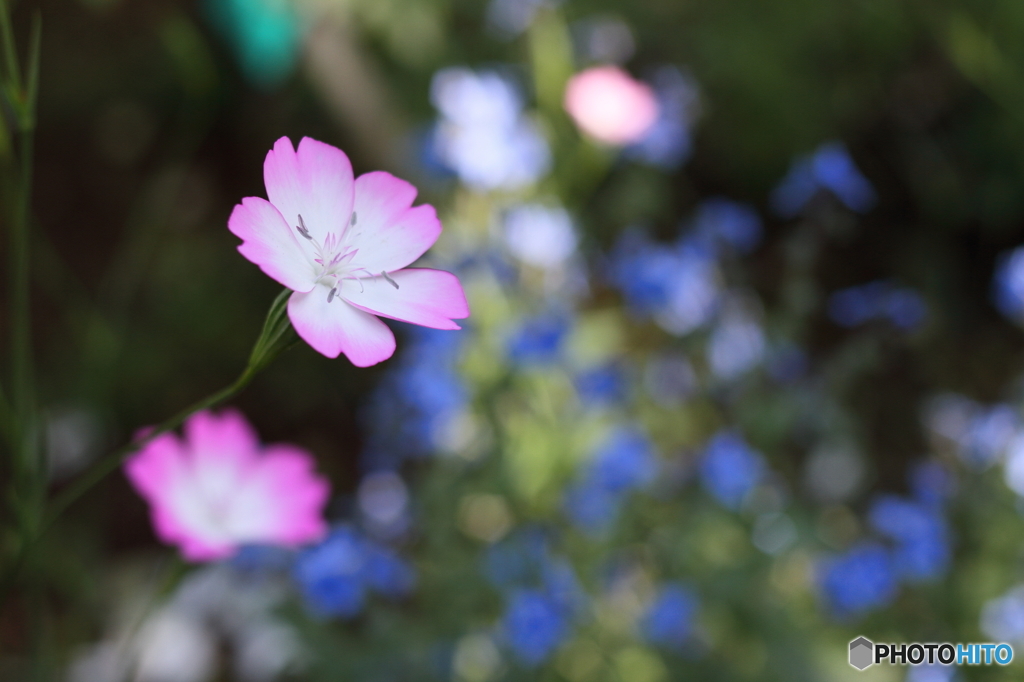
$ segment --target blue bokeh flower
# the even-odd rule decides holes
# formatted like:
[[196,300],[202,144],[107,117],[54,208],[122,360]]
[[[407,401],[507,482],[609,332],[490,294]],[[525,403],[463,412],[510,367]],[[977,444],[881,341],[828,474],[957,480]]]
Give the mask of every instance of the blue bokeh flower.
[[875,500],[867,514],[873,529],[897,543],[892,555],[893,568],[904,578],[913,581],[934,579],[940,576],[947,570],[951,557],[949,533],[945,522],[938,509],[892,495],[886,495]]
[[658,461],[648,438],[636,428],[621,427],[614,430],[595,454],[587,475],[600,487],[612,493],[619,493],[649,485],[657,475]]
[[617,362],[595,367],[579,373],[575,378],[574,382],[577,392],[584,404],[593,407],[607,407],[618,403],[625,399],[628,389],[627,379],[623,368]]
[[591,480],[585,480],[568,488],[564,493],[563,504],[566,514],[575,525],[583,531],[592,535],[600,535],[606,532],[618,517],[622,501],[622,496],[606,490]]
[[350,618],[359,614],[364,608],[367,592],[372,590],[386,597],[395,598],[407,596],[415,585],[416,578],[414,569],[390,549],[366,538],[352,527],[343,526],[336,529],[320,544],[300,552],[292,569],[293,577],[301,592],[310,611],[317,615]]
[[563,207],[534,203],[516,205],[507,210],[503,217],[503,235],[505,244],[511,254],[521,262],[537,267],[549,269],[561,266],[576,250],[578,239],[570,214]]
[[507,607],[501,622],[501,630],[508,646],[521,662],[530,667],[541,664],[568,635],[573,620],[578,616],[587,600],[571,563],[551,553],[549,536],[543,529],[535,526],[527,526],[517,530],[501,542],[489,548],[485,557],[483,569],[488,579],[507,596]]
[[670,246],[653,242],[646,234],[637,230],[627,230],[618,239],[610,255],[607,273],[612,284],[616,286],[623,295],[631,311],[638,315],[650,314],[668,304],[670,286],[678,265],[678,258]]
[[651,78],[658,104],[658,117],[641,140],[626,148],[625,153],[627,157],[636,159],[655,167],[669,171],[678,169],[692,154],[692,141],[691,128],[698,110],[699,90],[694,80],[674,67],[667,66],[658,69]]
[[362,415],[367,428],[367,442],[362,455],[365,470],[396,469],[405,458],[417,458],[431,454],[443,446],[442,437],[450,420],[464,411],[468,403],[468,391],[457,369],[457,363],[464,338],[461,334],[410,326],[409,340],[402,355],[374,392]]
[[723,315],[710,335],[707,345],[707,356],[709,364],[715,376],[724,381],[737,379],[758,365],[764,357],[766,344],[763,330],[759,322],[746,312],[738,311]]
[[567,312],[551,310],[523,320],[507,344],[507,350],[510,360],[521,365],[542,365],[555,363],[561,358],[562,344],[571,328],[572,318]]
[[872,542],[864,542],[853,547],[844,554],[825,561],[820,567],[819,584],[823,597],[832,611],[839,617],[851,617],[886,606],[894,600],[898,590],[897,573],[889,553],[882,545]]
[[707,324],[717,312],[722,298],[721,278],[713,250],[697,240],[684,239],[675,248],[674,272],[667,282],[667,304],[655,315],[655,320],[664,330],[677,335],[685,335]]
[[600,534],[606,531],[616,519],[625,494],[629,491],[644,488],[654,481],[658,471],[658,459],[648,438],[635,427],[619,427],[614,429],[598,449],[584,470],[579,481],[567,490],[564,497],[564,507],[568,516],[581,529],[592,534]]
[[997,260],[993,281],[993,300],[999,311],[1012,321],[1019,323],[1024,323],[1024,247],[1019,247],[1010,251],[1002,253]]
[[714,436],[708,444],[699,465],[699,475],[704,488],[723,505],[731,509],[738,509],[747,495],[763,478],[767,469],[762,455],[752,449],[738,433],[733,431],[723,431]]
[[750,253],[757,247],[761,240],[763,229],[761,218],[752,206],[721,197],[712,197],[699,204],[694,217],[692,231],[703,239],[711,243],[724,245],[742,254]]
[[914,498],[919,502],[925,505],[938,508],[954,493],[955,483],[952,475],[948,468],[936,460],[928,460],[916,463],[911,468],[909,475],[909,486]]
[[497,587],[504,589],[517,585],[536,584],[542,583],[544,567],[549,557],[549,542],[546,531],[535,526],[526,526],[517,529],[502,541],[489,547],[484,557],[483,572],[490,582]]
[[365,600],[365,587],[362,573],[365,561],[366,544],[363,538],[351,528],[343,527],[332,532],[324,542],[300,553],[293,568],[293,575],[311,611],[324,616],[354,617],[362,610]]
[[838,142],[829,142],[820,146],[813,154],[797,159],[792,165],[788,173],[773,191],[771,197],[772,208],[780,217],[791,218],[800,213],[817,192],[824,189],[830,192],[851,210],[860,213],[870,210],[876,202],[877,198],[874,188],[857,168],[844,145]]
[[848,328],[855,327],[876,319],[886,319],[899,328],[911,330],[921,325],[927,316],[927,305],[922,297],[912,289],[896,287],[885,281],[874,281],[866,284],[850,287],[834,292],[829,298],[827,307],[829,316],[835,323]]
[[367,549],[363,573],[367,585],[382,595],[391,598],[402,598],[411,594],[416,584],[416,572],[410,564],[401,558],[391,549],[380,545],[372,544]]
[[693,620],[699,605],[698,598],[692,590],[678,583],[668,583],[663,586],[648,607],[640,622],[641,632],[648,641],[663,646],[674,648],[682,646],[691,635],[693,628]]
[[684,238],[675,244],[661,244],[654,242],[641,232],[633,230],[622,234],[610,256],[608,270],[609,281],[622,293],[631,312],[640,317],[650,316],[665,330],[677,335],[686,334],[709,322],[717,310],[721,297],[720,276],[712,248],[700,240]]
[[482,71],[478,73],[466,68],[445,68],[435,74],[431,88],[431,100],[442,115],[433,135],[437,157],[458,176],[463,183],[476,190],[514,189],[531,184],[547,172],[551,162],[547,143],[534,122],[522,113],[523,103],[517,88],[507,77],[495,71]]
[[287,548],[275,545],[243,545],[230,560],[230,564],[242,572],[273,572],[288,569],[294,560],[295,553]]
[[524,589],[516,591],[511,595],[508,608],[502,620],[502,626],[508,645],[520,661],[528,666],[533,667],[543,663],[565,639],[569,632],[569,626],[566,616],[550,596],[539,590]]

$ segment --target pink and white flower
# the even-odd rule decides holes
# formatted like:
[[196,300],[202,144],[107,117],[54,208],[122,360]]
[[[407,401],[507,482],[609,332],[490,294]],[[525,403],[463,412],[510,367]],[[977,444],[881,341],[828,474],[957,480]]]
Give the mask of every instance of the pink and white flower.
[[185,423],[183,440],[171,433],[159,435],[125,463],[125,472],[132,485],[149,504],[155,532],[162,542],[179,546],[186,560],[207,561],[229,557],[243,544],[269,544],[293,547],[320,540],[329,530],[322,514],[329,495],[329,483],[314,472],[314,459],[306,450],[287,444],[261,446],[255,432],[239,411],[225,410],[219,414],[198,412]]
[[658,118],[659,107],[656,95],[650,86],[634,79],[627,72],[616,66],[598,66],[583,71],[570,78],[564,96],[564,107],[582,131],[601,142],[616,146],[626,145],[640,141],[652,127]]
[[468,317],[469,309],[461,284],[453,274],[433,269],[406,268],[434,244],[443,229],[431,205],[411,206],[418,191],[410,184],[385,172],[369,172],[355,179],[348,157],[339,148],[304,137],[295,151],[288,137],[282,137],[268,154],[264,166],[264,178],[269,200],[249,196],[236,206],[227,223],[231,232],[243,240],[238,250],[271,277],[294,291],[288,302],[288,315],[297,333],[317,351],[332,358],[344,353],[355,366],[370,366],[391,357],[395,349],[395,337],[379,316],[439,329],[460,329],[453,320]]

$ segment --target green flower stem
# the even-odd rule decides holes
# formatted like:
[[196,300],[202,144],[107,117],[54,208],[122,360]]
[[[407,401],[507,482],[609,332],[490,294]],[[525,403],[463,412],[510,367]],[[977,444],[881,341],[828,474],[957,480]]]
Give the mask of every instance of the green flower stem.
[[235,396],[251,381],[255,373],[248,366],[245,371],[231,384],[197,402],[164,421],[141,437],[134,440],[113,451],[98,461],[68,487],[58,494],[48,506],[47,514],[39,532],[40,536],[77,500],[108,475],[117,469],[131,454],[144,447],[157,437],[180,426],[191,416],[197,412],[215,407]]
[[54,498],[49,507],[39,534],[40,537],[60,516],[72,504],[106,476],[121,466],[126,458],[159,436],[180,426],[195,413],[218,406],[241,392],[263,368],[270,364],[280,353],[290,347],[296,339],[287,316],[286,306],[290,290],[286,289],[280,293],[271,306],[261,334],[254,347],[246,368],[233,383],[197,402],[161,423],[143,436],[119,448],[97,462],[71,485]]
[[4,396],[0,427],[10,448],[13,489],[13,511],[22,536],[27,537],[33,533],[41,517],[44,498],[45,473],[38,440],[31,335],[30,296],[30,250],[29,217],[32,192],[33,154],[41,33],[41,20],[37,13],[34,19],[30,43],[27,75],[22,79],[7,3],[0,0],[0,37],[3,43],[3,60],[2,95],[12,114],[17,143],[17,167],[14,177],[14,194],[9,222],[9,234],[10,386],[10,401]]
[[37,529],[23,541],[14,560],[0,579],[0,606],[6,601],[6,597],[35,546],[45,534],[72,505],[109,474],[118,469],[129,456],[159,436],[177,428],[195,413],[218,406],[241,392],[259,372],[271,363],[280,353],[294,345],[298,341],[287,316],[287,300],[292,291],[285,289],[277,297],[270,308],[261,334],[255,344],[246,368],[233,383],[197,402],[164,421],[138,438],[113,451],[97,462],[53,499]]

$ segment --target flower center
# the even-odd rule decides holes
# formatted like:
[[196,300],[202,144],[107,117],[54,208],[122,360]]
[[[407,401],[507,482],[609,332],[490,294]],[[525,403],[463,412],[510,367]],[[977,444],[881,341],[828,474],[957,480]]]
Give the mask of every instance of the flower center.
[[[333,302],[344,280],[358,281],[361,292],[363,288],[363,278],[374,278],[375,274],[353,262],[359,251],[348,243],[348,229],[344,230],[339,237],[329,233],[322,244],[311,235],[300,213],[299,224],[295,229],[314,249],[314,262],[319,266],[315,278],[314,284],[319,284],[329,290],[327,296],[328,303]],[[397,290],[400,286],[383,270],[380,275]],[[357,222],[357,213],[353,211],[348,226],[354,227]]]

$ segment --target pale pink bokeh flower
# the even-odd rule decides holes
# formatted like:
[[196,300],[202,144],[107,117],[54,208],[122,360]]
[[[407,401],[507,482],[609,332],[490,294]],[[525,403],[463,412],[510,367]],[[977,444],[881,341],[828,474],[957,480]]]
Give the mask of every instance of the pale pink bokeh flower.
[[395,349],[395,336],[377,315],[437,329],[460,329],[453,320],[468,317],[469,310],[461,284],[453,274],[433,269],[406,268],[434,244],[443,229],[431,205],[411,206],[418,190],[410,184],[385,172],[369,172],[355,179],[348,156],[338,148],[309,138],[302,138],[296,151],[287,137],[280,138],[264,162],[264,178],[269,200],[249,196],[236,206],[227,223],[231,232],[243,240],[238,250],[271,277],[293,291],[288,303],[288,315],[297,333],[317,351],[332,358],[344,353],[355,366],[370,366],[391,357]]
[[184,557],[192,561],[209,561],[229,557],[243,544],[266,544],[294,547],[321,539],[329,529],[322,515],[329,495],[329,482],[314,472],[314,458],[302,448],[286,444],[261,445],[255,432],[242,415],[233,409],[216,414],[205,411],[192,415],[184,425],[184,439],[168,432],[155,438],[124,464],[127,478],[149,504],[155,532],[162,542],[179,546]]
[[621,68],[614,66],[599,66],[582,71],[571,78],[567,85],[564,98],[564,106],[581,130],[597,140],[610,145],[620,146],[640,141],[658,118],[659,109],[656,95],[650,86],[634,79]]

